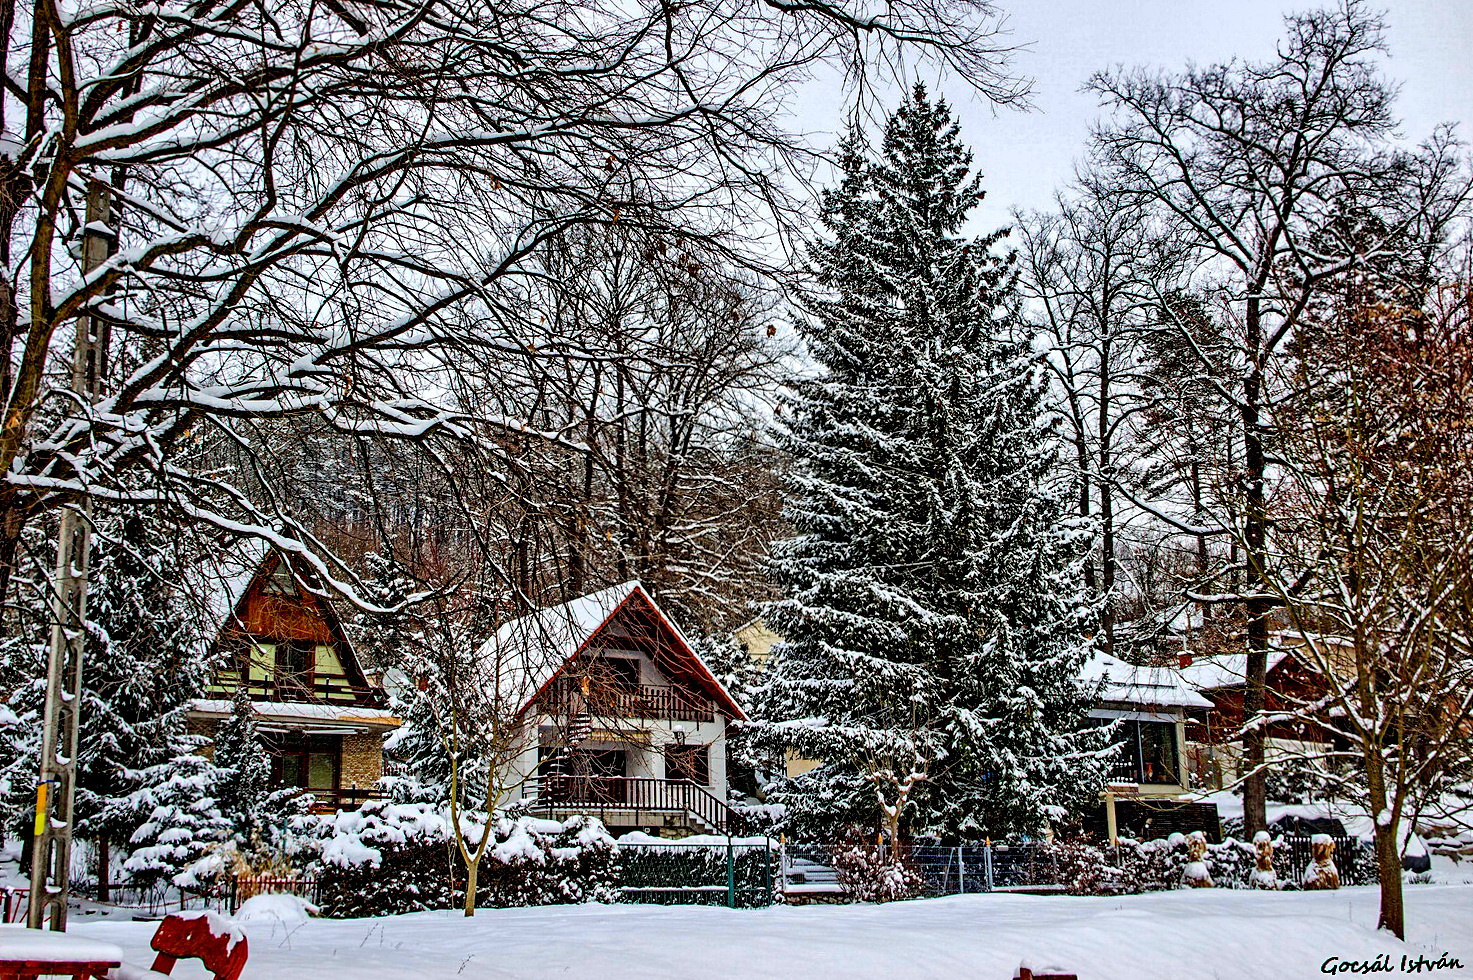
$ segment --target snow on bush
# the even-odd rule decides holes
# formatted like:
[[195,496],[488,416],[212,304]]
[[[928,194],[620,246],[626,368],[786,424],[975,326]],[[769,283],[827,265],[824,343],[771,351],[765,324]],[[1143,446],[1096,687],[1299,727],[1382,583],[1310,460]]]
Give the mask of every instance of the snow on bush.
[[851,897],[859,901],[884,902],[911,899],[923,894],[925,886],[924,877],[903,852],[897,859],[888,848],[859,843],[845,843],[830,848],[830,862],[836,873],[839,883]]
[[1123,837],[1115,848],[1086,841],[1064,841],[1044,846],[1056,863],[1058,884],[1071,894],[1088,895],[1133,894],[1174,889],[1203,874],[1218,887],[1246,888],[1256,867],[1254,846],[1231,838],[1222,843],[1206,845],[1206,854],[1201,862],[1191,862],[1187,839],[1180,833],[1167,838],[1139,842]]
[[[299,821],[297,849],[319,882],[319,900],[325,916],[338,917],[391,914],[452,907],[458,903],[466,877],[447,814],[428,804],[372,801],[358,809]],[[616,852],[615,843],[598,820],[579,816],[561,822],[499,812],[491,825],[496,837],[479,866],[478,906],[515,906],[615,900]]]

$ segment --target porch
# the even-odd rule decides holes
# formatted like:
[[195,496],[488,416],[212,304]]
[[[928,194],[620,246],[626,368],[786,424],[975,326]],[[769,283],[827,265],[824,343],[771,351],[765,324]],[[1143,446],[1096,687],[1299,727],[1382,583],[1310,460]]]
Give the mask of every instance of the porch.
[[527,799],[530,810],[551,815],[587,814],[597,816],[606,823],[636,825],[654,822],[643,818],[674,816],[682,818],[698,832],[740,834],[746,829],[739,815],[707,788],[687,779],[667,779],[640,777],[583,775],[548,775],[533,780],[527,788]]

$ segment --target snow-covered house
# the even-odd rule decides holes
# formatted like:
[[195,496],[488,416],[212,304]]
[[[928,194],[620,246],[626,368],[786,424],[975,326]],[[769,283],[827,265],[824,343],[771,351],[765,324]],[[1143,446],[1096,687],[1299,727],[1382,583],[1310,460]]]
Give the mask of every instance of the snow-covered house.
[[527,726],[526,746],[515,762],[513,801],[522,800],[537,812],[560,816],[582,813],[595,814],[614,830],[635,829],[671,836],[728,830],[734,818],[728,804],[726,733],[728,722],[744,718],[741,710],[677,627],[638,581],[629,581],[504,624],[483,649],[483,657],[508,666]]
[[[1244,720],[1244,695],[1246,688],[1246,653],[1237,652],[1197,658],[1180,672],[1185,683],[1208,700],[1208,708],[1191,712],[1188,728],[1189,750],[1200,773],[1200,782],[1208,788],[1219,788],[1240,776],[1243,749],[1239,734]],[[1311,656],[1304,652],[1304,638],[1290,634],[1274,634],[1272,648],[1268,651],[1265,684],[1265,711],[1292,712],[1299,706],[1324,701],[1330,688],[1319,664],[1337,662],[1335,648]],[[1320,727],[1305,721],[1282,719],[1268,724],[1265,735],[1266,758],[1315,756],[1324,750],[1325,735]],[[1337,641],[1327,639],[1316,642],[1333,644]]]
[[1102,683],[1099,700],[1089,716],[1101,724],[1117,722],[1121,748],[1102,797],[1102,825],[1093,829],[1110,837],[1203,829],[1214,837],[1218,833],[1215,806],[1195,802],[1189,795],[1191,781],[1186,766],[1186,726],[1189,712],[1209,709],[1212,702],[1186,684],[1177,670],[1169,667],[1135,665],[1097,651],[1084,666],[1084,680]]
[[203,697],[193,703],[187,717],[194,731],[207,735],[232,711],[236,690],[245,686],[270,758],[273,788],[300,787],[316,797],[318,808],[328,810],[354,806],[372,797],[383,770],[383,739],[401,723],[389,710],[383,689],[365,674],[332,604],[311,585],[315,578],[279,552],[255,548],[237,553],[201,574],[200,588],[214,622],[217,663]]

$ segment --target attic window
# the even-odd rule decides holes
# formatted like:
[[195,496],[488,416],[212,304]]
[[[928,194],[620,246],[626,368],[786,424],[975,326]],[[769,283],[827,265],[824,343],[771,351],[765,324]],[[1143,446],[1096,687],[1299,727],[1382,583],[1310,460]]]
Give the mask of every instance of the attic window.
[[267,594],[294,596],[298,595],[298,589],[288,564],[283,560],[278,562],[269,579],[264,583],[262,591]]

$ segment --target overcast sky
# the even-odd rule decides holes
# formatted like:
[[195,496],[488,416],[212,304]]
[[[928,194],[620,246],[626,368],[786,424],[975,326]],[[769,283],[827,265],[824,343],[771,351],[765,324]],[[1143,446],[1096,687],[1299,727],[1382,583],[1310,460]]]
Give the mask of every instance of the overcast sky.
[[[1010,207],[1046,208],[1055,189],[1067,182],[1099,110],[1095,99],[1078,91],[1091,72],[1114,64],[1149,65],[1178,69],[1190,61],[1203,65],[1237,56],[1252,59],[1272,57],[1285,12],[1315,5],[1304,0],[996,0],[1007,14],[1013,42],[1027,47],[1015,56],[1015,71],[1034,78],[1033,112],[993,111],[953,83],[940,85],[963,118],[963,138],[974,147],[976,165],[986,177],[988,199],[976,217],[983,227],[1005,223]],[[1391,57],[1384,63],[1387,76],[1403,85],[1398,105],[1407,138],[1419,141],[1440,121],[1456,122],[1464,140],[1473,140],[1473,0],[1382,0],[1390,28]],[[815,91],[798,111],[807,129],[827,128],[821,120],[832,117],[834,105]]]

